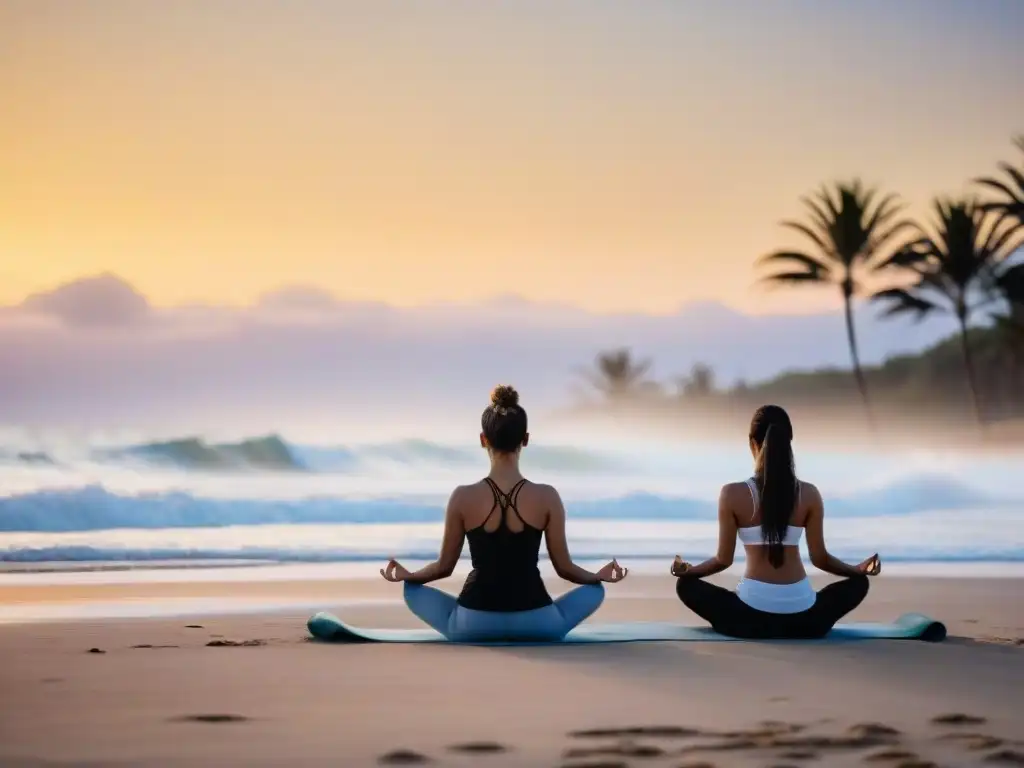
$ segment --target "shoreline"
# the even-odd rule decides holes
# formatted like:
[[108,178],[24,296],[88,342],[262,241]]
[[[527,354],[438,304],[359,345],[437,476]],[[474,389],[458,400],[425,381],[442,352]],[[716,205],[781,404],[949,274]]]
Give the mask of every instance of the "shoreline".
[[[0,625],[161,618],[192,615],[216,615],[249,616],[370,606],[404,610],[401,588],[382,580],[377,572],[361,564],[359,568],[260,566],[252,569],[230,568],[218,573],[214,569],[86,572],[0,574]],[[926,567],[886,565],[882,575],[873,579],[873,594],[899,594],[909,601],[917,591],[926,596],[948,590],[955,592],[984,592],[987,587],[1001,592],[1019,586],[1024,576],[1024,562],[1007,569],[997,564],[937,564]],[[663,601],[675,605],[674,580],[664,571],[668,566],[659,560],[657,569],[634,568],[626,582],[607,589],[606,605]],[[457,594],[470,568],[462,564],[453,575],[433,585],[451,594]],[[549,567],[541,569],[553,597],[573,587],[555,576]],[[732,589],[742,576],[742,565],[715,577],[711,580]],[[811,568],[808,575],[816,589],[833,579]],[[877,619],[894,620],[895,615]],[[928,612],[918,607],[912,612]]]
[[[229,561],[182,560],[166,561],[107,561],[103,563],[88,561],[66,561],[0,562],[0,587],[14,583],[66,583],[70,581],[85,583],[112,583],[178,580],[234,581],[257,577],[267,581],[298,579],[314,581],[323,579],[372,580],[379,578],[378,569],[383,561],[366,559],[326,562],[299,562],[237,559]],[[968,578],[981,577],[1024,578],[1024,560],[1006,559],[980,560],[951,558],[947,559],[884,560],[887,575]],[[630,569],[639,574],[661,573],[666,568],[667,556],[630,558]],[[585,568],[599,568],[606,561],[580,557],[577,562]],[[403,563],[416,569],[430,561],[403,557]],[[455,575],[469,573],[471,565],[463,558],[456,568]],[[553,573],[549,562],[541,560],[541,572],[550,577]],[[742,552],[738,552],[733,569],[743,564]]]

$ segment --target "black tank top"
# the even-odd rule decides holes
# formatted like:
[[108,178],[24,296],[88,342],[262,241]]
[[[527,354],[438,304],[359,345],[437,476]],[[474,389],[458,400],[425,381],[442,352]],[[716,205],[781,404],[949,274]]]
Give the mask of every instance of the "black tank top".
[[[520,480],[507,495],[489,478],[484,478],[494,495],[494,505],[482,524],[466,533],[469,544],[473,568],[458,599],[458,604],[468,609],[493,612],[513,612],[531,610],[552,604],[552,600],[546,589],[538,569],[539,550],[543,532],[525,522],[519,514],[517,507],[518,496],[526,480]],[[507,526],[507,515],[511,509],[523,525],[523,531],[514,532]],[[484,527],[497,509],[501,517],[498,527],[489,533]]]

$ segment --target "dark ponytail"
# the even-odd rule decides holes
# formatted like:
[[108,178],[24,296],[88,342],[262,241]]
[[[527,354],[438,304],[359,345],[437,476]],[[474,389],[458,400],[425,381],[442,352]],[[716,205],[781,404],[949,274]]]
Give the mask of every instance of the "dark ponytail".
[[768,548],[768,560],[776,568],[780,568],[784,560],[783,542],[798,499],[798,483],[795,473],[792,446],[792,426],[788,415],[781,407],[768,405],[757,410],[751,424],[750,437],[759,448],[755,468],[755,479],[759,491],[762,537]]

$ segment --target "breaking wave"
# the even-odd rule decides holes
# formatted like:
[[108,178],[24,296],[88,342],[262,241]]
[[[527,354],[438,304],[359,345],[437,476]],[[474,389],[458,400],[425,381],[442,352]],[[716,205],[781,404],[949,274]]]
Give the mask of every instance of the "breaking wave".
[[[0,531],[70,532],[126,528],[154,529],[282,524],[368,523],[389,524],[437,522],[443,519],[443,505],[408,496],[362,499],[323,495],[288,499],[246,498],[213,498],[183,491],[128,493],[115,493],[98,484],[78,488],[43,490],[0,498]],[[927,512],[978,509],[1021,508],[1019,499],[1001,499],[946,478],[922,475],[896,481],[882,487],[831,498],[827,501],[829,517],[873,518],[911,515]],[[632,493],[605,498],[568,500],[572,517],[623,520],[710,520],[716,515],[715,500],[708,498]]]
[[[322,447],[292,444],[276,433],[232,442],[211,442],[200,435],[100,449],[90,448],[64,456],[58,451],[11,449],[0,448],[0,462],[25,466],[71,466],[86,461],[102,464],[208,473],[275,472],[352,473],[387,465],[457,468],[479,464],[481,453],[479,448],[458,447],[421,439],[409,439],[373,444]],[[574,447],[558,445],[531,447],[527,456],[528,463],[535,468],[559,472],[581,472],[624,469],[628,463],[625,459]]]

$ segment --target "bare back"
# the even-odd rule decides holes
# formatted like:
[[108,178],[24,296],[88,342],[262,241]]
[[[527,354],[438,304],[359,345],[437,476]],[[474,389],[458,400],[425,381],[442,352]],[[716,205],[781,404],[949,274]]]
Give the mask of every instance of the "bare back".
[[[769,548],[761,543],[751,544],[745,542],[746,564],[745,577],[761,582],[785,584],[798,582],[807,576],[801,557],[799,544],[783,546],[784,557],[782,567],[776,568],[768,560]],[[755,501],[756,490],[745,482],[728,484],[724,494],[736,530],[760,541],[761,514]],[[812,484],[800,481],[797,502],[789,521],[791,528],[803,529],[814,528],[815,509],[820,509],[820,494]]]
[[501,482],[496,482],[498,489],[505,494],[514,494],[514,509],[508,505],[503,512],[495,500],[495,496],[487,481],[483,480],[471,485],[462,486],[459,490],[459,513],[465,532],[480,528],[489,533],[496,531],[502,524],[513,533],[523,532],[525,525],[543,531],[547,527],[551,512],[550,486],[525,482],[517,491],[513,491],[518,481],[503,486]]

